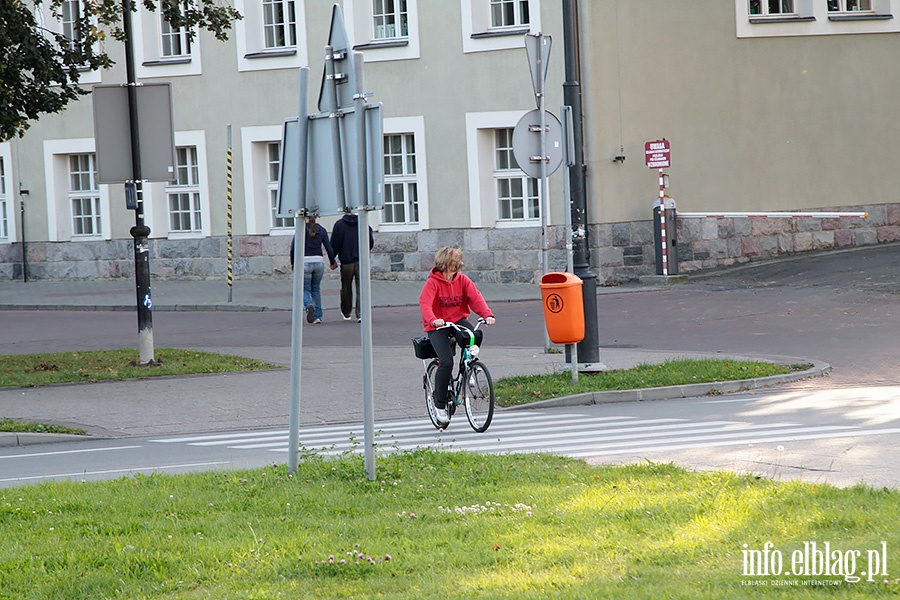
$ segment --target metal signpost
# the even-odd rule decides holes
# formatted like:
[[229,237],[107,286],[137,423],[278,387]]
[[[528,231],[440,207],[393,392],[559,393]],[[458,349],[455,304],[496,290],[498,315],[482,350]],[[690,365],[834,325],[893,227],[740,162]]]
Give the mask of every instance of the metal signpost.
[[[539,179],[540,185],[542,244],[541,242],[542,265],[542,273],[549,273],[549,190],[548,177],[558,169],[562,161],[561,123],[556,116],[546,110],[545,101],[545,84],[552,42],[552,38],[541,33],[525,35],[525,46],[535,96],[538,108],[525,114],[519,121],[513,132],[513,153],[521,169],[528,175]],[[549,351],[551,345],[548,333],[544,331],[544,351]]]
[[135,211],[135,226],[129,230],[134,239],[135,278],[139,341],[139,363],[145,365],[155,363],[152,321],[152,303],[150,282],[149,243],[150,228],[144,223],[143,182],[162,181],[169,182],[175,179],[174,119],[170,84],[138,84],[135,80],[133,52],[130,39],[131,23],[131,11],[125,8],[123,19],[125,33],[126,75],[127,83],[123,85],[100,85],[92,87],[98,182],[104,184],[125,183],[126,208]]
[[368,211],[381,209],[383,205],[382,113],[380,104],[368,105],[363,90],[363,59],[361,53],[351,53],[339,5],[334,5],[328,43],[325,47],[325,65],[318,104],[319,114],[309,116],[307,105],[309,69],[300,69],[300,107],[298,118],[285,120],[282,137],[282,156],[277,197],[277,215],[295,217],[295,257],[292,337],[289,472],[296,472],[299,453],[299,434],[300,376],[302,360],[302,276],[300,259],[305,242],[305,227],[301,226],[303,217],[311,212],[323,215],[336,215],[356,209],[358,213],[363,391],[364,447],[366,475],[369,480],[375,480],[374,433],[374,367],[372,341],[371,278]]

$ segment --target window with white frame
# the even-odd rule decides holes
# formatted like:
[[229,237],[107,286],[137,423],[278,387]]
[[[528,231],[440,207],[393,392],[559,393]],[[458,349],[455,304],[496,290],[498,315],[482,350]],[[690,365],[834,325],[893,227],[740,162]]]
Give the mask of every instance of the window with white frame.
[[[109,189],[109,185],[98,185],[95,151],[95,142],[93,138],[66,138],[43,140],[43,154],[47,236],[49,242],[111,239]],[[7,173],[9,177],[10,158],[7,153]],[[4,155],[3,144],[0,144],[0,155]],[[12,183],[7,181],[7,189],[12,190]],[[75,199],[79,200],[76,207]]]
[[4,158],[0,155],[0,240],[8,241],[9,237],[9,223],[7,197],[6,170]]
[[364,51],[364,62],[378,62],[419,58],[418,11],[419,0],[344,0],[344,16],[349,38],[355,41],[354,50]]
[[518,27],[526,26],[530,23],[529,12],[529,4],[528,0],[490,0],[491,20],[491,28]]
[[82,39],[79,21],[82,15],[81,8],[81,0],[62,0],[60,9],[62,32],[65,37],[74,42]]
[[496,189],[497,209],[498,221],[517,221],[536,220],[540,218],[540,210],[539,187],[536,179],[528,176],[521,170],[514,156],[512,144],[513,128],[495,129],[494,136],[495,141],[494,150],[495,163],[493,173]]
[[794,14],[794,0],[749,0],[749,15],[781,15]]
[[262,0],[264,49],[282,49],[296,46],[296,17],[294,0]]
[[[35,17],[40,27],[53,34],[61,35],[73,42],[82,41],[85,33],[80,29],[83,25],[81,21],[85,14],[83,0],[62,0],[58,6],[54,6],[52,2],[34,3],[36,7]],[[79,69],[79,83],[84,84],[100,83],[101,79],[100,70],[89,71],[86,66]],[[95,47],[94,51],[100,51],[100,47]]]
[[[197,29],[191,30],[183,26],[175,27],[166,19],[161,10],[149,10],[139,1],[137,11],[133,17],[134,21],[133,34],[137,77],[171,77],[203,74],[200,56],[200,43],[196,40]],[[185,10],[187,5],[183,4]]]
[[243,15],[243,19],[235,22],[235,37],[238,56],[238,71],[265,70],[287,68],[295,68],[308,64],[304,35],[305,31],[305,0],[235,0],[235,9]]
[[279,219],[276,214],[277,210],[277,190],[281,156],[280,157],[282,129],[281,125],[242,127],[240,133],[244,191],[244,201],[246,230],[249,235],[288,235],[293,233],[294,221],[293,217]]
[[175,27],[160,12],[160,27],[161,57],[166,58],[191,56],[191,38],[189,30],[183,26]]
[[871,0],[828,0],[828,8],[829,12],[853,12],[872,11],[873,9]]
[[72,229],[73,237],[94,237],[103,235],[100,198],[96,167],[95,154],[75,154],[69,156],[69,190],[68,194],[72,218]]
[[202,229],[202,212],[198,155],[197,148],[194,146],[176,147],[175,183],[166,187],[169,213],[169,233],[199,233]]
[[372,15],[373,20],[374,40],[380,40],[404,38],[408,36],[408,12],[406,0],[372,0],[373,4]]
[[384,186],[383,222],[389,224],[414,224],[419,222],[418,189],[416,159],[415,136],[409,132],[400,134],[385,134],[383,140]]
[[464,53],[519,48],[524,47],[524,34],[535,33],[541,31],[540,8],[540,0],[460,0],[463,47]]
[[802,36],[878,33],[900,33],[900,20],[893,18],[900,0],[735,0],[736,33],[738,38]]
[[293,228],[294,224],[294,219],[289,217],[277,217],[277,211],[278,207],[277,202],[277,195],[279,179],[281,152],[281,142],[270,142],[266,144],[267,156],[267,185],[271,218],[271,227],[274,229],[280,229]]

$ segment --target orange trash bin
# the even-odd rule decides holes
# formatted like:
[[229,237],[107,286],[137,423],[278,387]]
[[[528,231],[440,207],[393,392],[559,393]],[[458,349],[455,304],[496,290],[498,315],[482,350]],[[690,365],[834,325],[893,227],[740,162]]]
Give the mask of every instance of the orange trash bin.
[[539,286],[541,290],[546,328],[551,341],[558,344],[570,344],[577,343],[583,340],[585,335],[584,312],[584,305],[582,293],[583,280],[574,274],[564,272],[552,272],[544,275]]

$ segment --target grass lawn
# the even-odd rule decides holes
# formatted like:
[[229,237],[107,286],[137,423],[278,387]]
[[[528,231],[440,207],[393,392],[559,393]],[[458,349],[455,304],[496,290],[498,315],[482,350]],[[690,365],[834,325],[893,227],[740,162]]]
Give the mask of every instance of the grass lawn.
[[577,384],[571,382],[571,373],[560,373],[548,375],[534,375],[505,378],[495,382],[495,394],[499,406],[513,406],[546,399],[597,391],[623,390],[683,385],[721,381],[734,381],[780,375],[810,369],[811,364],[796,364],[788,365],[757,361],[745,361],[726,359],[676,359],[657,364],[641,364],[629,369],[610,370],[596,373],[580,373]]
[[61,383],[92,382],[163,376],[215,373],[282,368],[262,361],[236,356],[182,349],[162,348],[153,352],[157,363],[149,366],[138,365],[139,353],[133,349],[111,350],[98,350],[22,355],[9,354],[0,356],[0,387],[29,387]]
[[[884,598],[900,595],[900,491],[857,486],[848,489],[717,472],[694,473],[669,465],[591,466],[581,461],[546,455],[485,456],[472,453],[419,451],[380,456],[377,481],[367,481],[362,457],[306,457],[293,477],[281,465],[254,471],[142,476],[102,482],[56,482],[0,490],[0,597],[53,599],[126,598],[206,599],[333,598],[578,598]],[[827,547],[829,561],[812,559]]]

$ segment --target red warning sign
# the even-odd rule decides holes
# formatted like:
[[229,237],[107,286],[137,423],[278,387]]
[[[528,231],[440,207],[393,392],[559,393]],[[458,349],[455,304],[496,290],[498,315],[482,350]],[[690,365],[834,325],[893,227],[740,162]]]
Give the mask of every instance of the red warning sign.
[[649,141],[645,143],[645,162],[648,168],[657,169],[668,168],[671,164],[671,155],[670,142],[664,139],[663,140]]

